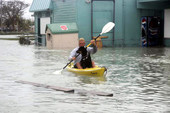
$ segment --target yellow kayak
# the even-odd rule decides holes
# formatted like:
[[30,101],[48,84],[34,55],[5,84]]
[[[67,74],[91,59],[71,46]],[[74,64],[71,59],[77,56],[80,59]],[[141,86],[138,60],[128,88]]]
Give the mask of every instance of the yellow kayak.
[[67,66],[67,70],[76,74],[84,75],[95,76],[105,76],[105,75],[107,71],[108,70],[104,67],[101,67],[97,66],[93,68],[80,69],[74,68],[73,64],[71,62],[71,64]]

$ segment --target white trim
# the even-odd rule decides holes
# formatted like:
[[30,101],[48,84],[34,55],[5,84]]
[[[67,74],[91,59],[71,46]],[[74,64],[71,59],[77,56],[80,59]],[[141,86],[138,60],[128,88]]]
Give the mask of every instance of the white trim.
[[164,38],[170,38],[170,9],[165,9],[164,12]]
[[44,18],[40,18],[40,34],[45,34],[46,25],[49,24],[50,24],[50,17],[42,17]]

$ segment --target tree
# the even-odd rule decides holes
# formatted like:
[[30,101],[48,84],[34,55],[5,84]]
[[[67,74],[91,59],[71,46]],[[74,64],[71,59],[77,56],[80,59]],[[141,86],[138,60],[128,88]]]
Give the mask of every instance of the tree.
[[[24,2],[17,0],[13,0],[15,1],[2,1],[2,8],[1,6],[2,10],[1,8],[2,12],[2,19],[4,23],[9,29],[9,26],[11,30],[16,30],[19,28],[16,28],[19,26],[19,20],[20,22],[24,13],[24,11],[29,5],[24,3]],[[14,26],[18,26],[16,27]]]
[[19,31],[22,31],[20,30],[25,31],[31,30],[30,29],[30,28],[34,23],[29,19],[20,18],[19,23]]

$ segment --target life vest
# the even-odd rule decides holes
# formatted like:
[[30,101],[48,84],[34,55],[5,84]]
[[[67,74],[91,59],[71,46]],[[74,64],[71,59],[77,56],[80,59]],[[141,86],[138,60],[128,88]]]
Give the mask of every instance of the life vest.
[[91,68],[92,67],[92,63],[90,53],[88,53],[86,48],[84,47],[80,47],[77,52],[81,54],[82,56],[80,63],[80,64],[84,70],[86,68]]

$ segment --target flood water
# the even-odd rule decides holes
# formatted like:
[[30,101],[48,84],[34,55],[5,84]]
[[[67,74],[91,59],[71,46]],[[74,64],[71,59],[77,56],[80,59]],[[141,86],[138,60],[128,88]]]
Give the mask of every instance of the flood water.
[[[64,70],[60,75],[51,74],[55,71],[62,69],[66,65],[68,56],[71,50],[50,50],[44,47],[38,47],[33,45],[27,46],[22,46],[16,41],[12,41],[0,40],[0,113],[170,113],[170,48],[104,48],[100,50],[94,55],[92,57],[96,63],[96,64],[107,67],[108,72],[105,78],[89,77],[75,75]],[[50,85],[59,86],[68,88],[98,91],[113,93],[114,97],[105,97],[92,95],[72,94],[62,92],[26,84],[16,83],[17,80],[22,80]]]

